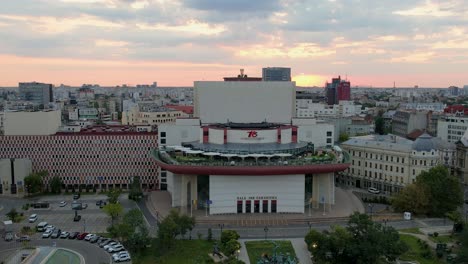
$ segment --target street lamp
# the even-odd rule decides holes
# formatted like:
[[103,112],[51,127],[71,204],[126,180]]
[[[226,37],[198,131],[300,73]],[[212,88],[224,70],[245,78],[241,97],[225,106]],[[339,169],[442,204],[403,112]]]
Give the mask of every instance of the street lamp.
[[240,249],[239,248],[236,252],[236,258],[238,261],[240,253]]
[[85,234],[86,230],[86,219],[83,218],[84,224],[84,231],[83,231]]
[[387,226],[388,219],[384,219],[382,220],[383,222],[386,229],[386,224]]
[[317,248],[317,244],[314,242],[312,245],[313,250],[314,249]]
[[369,203],[368,205],[370,212],[370,217],[372,221],[372,212],[373,214],[372,210],[374,205]]
[[220,235],[220,242],[221,240],[222,234],[224,226],[224,223],[220,223],[222,224],[218,224],[218,228],[219,227],[221,232]]
[[268,230],[269,230],[267,226],[266,225],[264,229],[265,235],[265,240],[267,240],[267,236]]
[[309,231],[311,231],[311,228],[312,224],[309,220],[307,223],[309,227]]

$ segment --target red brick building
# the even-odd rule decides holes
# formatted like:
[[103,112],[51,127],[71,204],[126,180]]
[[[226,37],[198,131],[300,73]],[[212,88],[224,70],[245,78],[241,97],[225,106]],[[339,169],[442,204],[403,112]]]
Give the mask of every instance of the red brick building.
[[53,135],[23,136],[16,135],[6,136],[0,136],[0,158],[27,158],[31,160],[33,171],[47,170],[50,177],[59,176],[63,182],[63,187],[71,188],[86,185],[97,189],[118,188],[127,188],[133,176],[139,176],[144,189],[159,189],[158,174],[158,167],[149,154],[151,150],[157,147],[157,132],[146,127],[126,126],[98,126],[85,129],[77,127],[70,127],[70,132],[59,132]]

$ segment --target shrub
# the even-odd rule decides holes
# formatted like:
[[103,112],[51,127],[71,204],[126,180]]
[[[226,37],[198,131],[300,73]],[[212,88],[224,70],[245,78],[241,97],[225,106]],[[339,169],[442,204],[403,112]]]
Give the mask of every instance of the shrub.
[[438,237],[439,233],[438,232],[434,232],[433,236],[436,237]]
[[233,239],[228,241],[224,244],[223,251],[223,252],[229,256],[233,256],[236,252],[236,251],[240,249],[241,247],[240,243],[236,240]]
[[236,231],[232,230],[224,230],[221,235],[221,243],[224,247],[229,241],[233,240],[237,241],[238,240],[240,236],[239,235]]
[[212,241],[213,240],[212,229],[210,228],[208,228],[207,241]]

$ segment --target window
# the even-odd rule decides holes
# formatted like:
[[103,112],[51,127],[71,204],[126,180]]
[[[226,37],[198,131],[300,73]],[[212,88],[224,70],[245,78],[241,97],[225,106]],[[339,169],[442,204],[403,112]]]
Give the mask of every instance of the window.
[[332,136],[332,132],[331,131],[327,131],[327,137],[331,137]]
[[[332,143],[332,139],[331,138],[327,138],[327,143]],[[280,136],[280,135],[279,134],[279,136]]]
[[160,132],[160,137],[166,137],[166,132]]

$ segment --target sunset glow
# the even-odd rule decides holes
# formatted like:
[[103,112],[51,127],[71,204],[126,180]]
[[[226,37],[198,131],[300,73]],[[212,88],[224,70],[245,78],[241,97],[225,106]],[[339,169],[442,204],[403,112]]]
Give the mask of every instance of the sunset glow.
[[220,80],[224,77],[236,74],[243,67],[249,76],[261,76],[261,67],[290,66],[298,86],[321,86],[333,76],[346,75],[353,85],[390,86],[394,81],[402,87],[444,87],[468,84],[468,35],[466,2],[460,0],[442,1],[393,1],[382,8],[374,1],[366,0],[345,4],[341,1],[292,1],[274,0],[270,1],[230,0],[218,1],[196,0],[71,0],[49,1],[24,0],[20,1],[5,1],[0,12],[0,86],[14,86],[23,81],[40,81],[58,84],[79,85],[89,82],[106,85],[135,84],[155,81],[164,86],[191,86],[195,80]]

